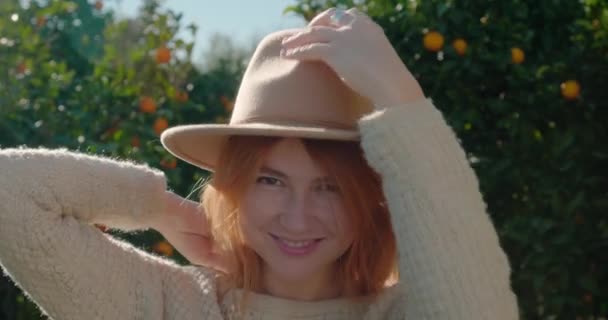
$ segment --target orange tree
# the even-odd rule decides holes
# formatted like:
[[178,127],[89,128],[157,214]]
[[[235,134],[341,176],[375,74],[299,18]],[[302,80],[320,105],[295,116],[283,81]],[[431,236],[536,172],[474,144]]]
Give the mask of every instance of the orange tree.
[[512,282],[519,299],[522,318],[533,319],[606,317],[608,313],[608,178],[603,168],[608,167],[608,103],[608,2],[604,0],[563,1],[541,0],[493,1],[403,0],[328,1],[302,0],[287,9],[308,19],[330,6],[357,7],[380,23],[406,64],[421,83],[428,96],[432,97],[458,135],[480,180],[481,189],[513,269]]
[[[205,122],[226,122],[243,68],[241,61],[223,61],[203,74],[192,67],[191,56],[194,44],[181,38],[178,33],[182,29],[181,14],[160,8],[158,1],[144,1],[138,16],[132,19],[118,20],[103,1],[74,0],[32,1],[25,7],[17,0],[5,0],[0,3],[0,114],[0,147],[4,148],[18,145],[54,147],[66,147],[70,149],[145,162],[166,172],[171,188],[182,195],[188,195],[204,175],[203,170],[197,170],[173,157],[161,147],[159,134],[170,125]],[[0,319],[26,319],[39,317],[37,310],[5,277],[0,282]],[[182,264],[186,261],[157,233],[152,231],[138,234],[123,234],[98,226],[102,230],[125,239],[144,249],[171,257]],[[195,35],[197,26],[185,26],[185,31]]]

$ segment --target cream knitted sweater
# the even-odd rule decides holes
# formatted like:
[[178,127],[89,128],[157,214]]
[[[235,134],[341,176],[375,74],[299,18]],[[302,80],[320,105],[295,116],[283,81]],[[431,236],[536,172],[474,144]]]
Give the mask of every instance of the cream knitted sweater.
[[[145,229],[151,216],[160,214],[167,185],[162,171],[129,161],[88,155],[63,149],[20,149],[0,149],[0,263],[3,269],[47,315],[56,320],[85,319],[231,319],[235,317],[234,305],[241,290],[232,290],[218,302],[213,271],[197,266],[180,266],[166,259],[149,254],[98,230],[92,224],[99,223],[127,231]],[[517,303],[510,284],[510,265],[487,213],[477,180],[453,131],[429,99],[423,99],[413,103],[373,112],[360,119],[361,142],[368,162],[383,177],[383,185],[398,242],[400,283],[384,291],[376,302],[355,304],[345,299],[306,302],[294,301],[253,293],[246,314],[247,319],[512,319],[518,319]]]

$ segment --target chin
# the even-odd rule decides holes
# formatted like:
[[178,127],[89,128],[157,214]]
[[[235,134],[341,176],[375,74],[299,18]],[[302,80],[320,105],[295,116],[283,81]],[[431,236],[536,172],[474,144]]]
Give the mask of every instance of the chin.
[[269,258],[268,260],[264,259],[264,265],[272,275],[281,279],[284,281],[297,282],[313,277],[316,275],[329,271],[333,264],[321,264],[317,261],[295,261],[288,259]]

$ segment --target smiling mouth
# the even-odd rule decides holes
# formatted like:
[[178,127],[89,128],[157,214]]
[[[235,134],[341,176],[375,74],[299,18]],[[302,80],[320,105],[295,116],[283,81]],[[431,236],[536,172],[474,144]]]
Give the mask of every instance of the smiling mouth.
[[313,245],[323,240],[325,238],[318,238],[303,240],[291,240],[279,237],[271,233],[269,233],[270,236],[277,241],[278,241],[282,244],[290,248],[298,249],[311,247]]

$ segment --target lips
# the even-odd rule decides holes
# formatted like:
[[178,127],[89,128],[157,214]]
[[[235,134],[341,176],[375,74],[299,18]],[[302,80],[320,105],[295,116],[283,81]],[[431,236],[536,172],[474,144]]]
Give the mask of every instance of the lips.
[[290,239],[283,237],[275,235],[276,234],[269,233],[269,235],[273,238],[277,240],[281,240],[287,243],[296,245],[308,242],[319,241],[325,239],[320,237],[316,238],[312,237],[308,239]]
[[288,255],[299,255],[297,256],[306,255],[312,253],[316,248],[319,242],[323,241],[323,238],[317,238],[302,240],[297,240],[287,239],[271,234],[270,235],[275,241],[278,245],[282,252]]
[[309,245],[313,243],[314,241],[315,240],[299,241],[290,241],[285,239],[281,239],[279,238],[278,240],[283,242],[286,245],[290,247],[297,248],[301,248]]

